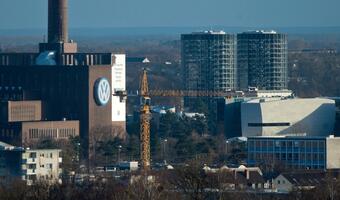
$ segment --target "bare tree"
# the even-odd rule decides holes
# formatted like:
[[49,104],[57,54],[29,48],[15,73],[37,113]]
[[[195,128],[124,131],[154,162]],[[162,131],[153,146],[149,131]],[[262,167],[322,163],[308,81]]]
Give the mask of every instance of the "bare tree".
[[205,162],[203,160],[199,159],[194,159],[189,162],[188,165],[182,167],[175,170],[172,177],[169,180],[175,190],[179,190],[178,191],[191,199],[196,200],[202,200],[207,198],[208,194],[205,189],[210,187],[207,175],[205,173],[202,168],[203,168]]

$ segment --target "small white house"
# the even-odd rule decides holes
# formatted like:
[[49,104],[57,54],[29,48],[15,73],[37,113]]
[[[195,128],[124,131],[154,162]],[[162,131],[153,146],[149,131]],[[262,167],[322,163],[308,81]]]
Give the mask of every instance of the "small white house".
[[284,193],[288,193],[294,190],[309,190],[314,188],[322,184],[325,180],[326,176],[326,172],[322,171],[307,171],[303,170],[305,171],[287,173],[283,173],[278,176],[274,179],[273,180],[273,189],[277,192]]

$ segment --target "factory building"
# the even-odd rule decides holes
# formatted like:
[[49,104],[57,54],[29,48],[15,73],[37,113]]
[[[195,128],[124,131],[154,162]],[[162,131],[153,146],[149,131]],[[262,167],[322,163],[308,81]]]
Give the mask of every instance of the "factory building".
[[42,105],[42,101],[2,101],[0,104],[0,140],[18,146],[33,147],[38,145],[41,141],[49,139],[53,140],[56,142],[63,143],[73,137],[79,136],[79,120],[69,120],[49,121],[43,117],[45,109],[43,109]]
[[238,88],[241,90],[246,90],[250,87],[255,87],[261,90],[280,90],[287,89],[288,85],[288,54],[287,35],[275,32],[276,31],[266,31],[260,30],[258,31],[252,31],[241,33],[237,35],[237,62]]
[[[93,149],[93,141],[97,141],[98,138],[115,137],[115,135],[112,131],[114,126],[118,125],[125,128],[125,103],[116,98],[112,98],[112,91],[125,90],[125,56],[112,53],[77,53],[77,45],[74,41],[69,40],[67,26],[67,0],[49,0],[48,8],[49,12],[48,19],[48,42],[39,44],[40,51],[36,53],[0,53],[0,92],[1,102],[5,104],[9,102],[20,101],[41,101],[41,110],[42,114],[41,121],[79,121],[79,134],[81,138],[84,151],[84,156],[87,158],[91,157],[90,153]],[[1,127],[7,127],[14,128],[18,126],[14,123],[10,123],[6,114],[6,110],[0,110],[5,115],[0,118],[7,118],[7,122],[2,122]],[[18,140],[9,143],[13,144],[23,139],[22,134]],[[69,128],[66,122],[64,128]],[[39,126],[46,126],[42,122]],[[120,134],[123,138],[124,133]]]

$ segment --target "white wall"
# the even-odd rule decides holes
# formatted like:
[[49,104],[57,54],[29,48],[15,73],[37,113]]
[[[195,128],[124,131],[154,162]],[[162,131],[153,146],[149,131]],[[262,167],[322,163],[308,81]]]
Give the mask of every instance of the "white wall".
[[[31,174],[31,175],[35,174],[37,177],[37,179],[43,179],[48,180],[54,182],[59,181],[60,176],[62,171],[61,172],[60,164],[62,163],[62,159],[59,155],[61,152],[61,150],[53,149],[50,150],[46,149],[43,149],[39,150],[28,150],[26,151],[24,156],[27,160],[27,165],[26,163],[27,169],[29,164],[34,164],[37,166],[36,167],[33,172],[31,168],[27,170],[27,175]],[[36,158],[33,159],[29,157],[30,153],[36,153]]]
[[[267,101],[260,103],[258,99],[249,101],[241,104],[241,112],[242,136],[248,137],[249,136],[266,136],[289,135],[327,136],[333,134],[333,130],[335,122],[335,103],[333,100],[317,98],[311,98],[309,99],[295,99],[279,100]],[[290,123],[290,126],[270,126],[254,127],[248,126],[249,123]]]
[[[112,67],[112,90],[113,94],[117,91],[125,91],[126,89],[126,55],[124,54],[114,54],[113,56],[115,57],[113,66]],[[126,120],[126,103],[125,101],[121,102],[120,97],[117,97],[113,96],[112,99],[112,121],[115,122],[125,122]]]
[[327,150],[326,157],[326,168],[329,169],[339,169],[340,167],[340,156],[339,152],[340,142],[340,138],[336,137],[338,138],[327,138],[326,141],[326,152]]
[[293,186],[284,176],[280,175],[274,179],[273,180],[273,189],[274,189],[278,192],[280,192],[287,193],[292,191],[293,187]]

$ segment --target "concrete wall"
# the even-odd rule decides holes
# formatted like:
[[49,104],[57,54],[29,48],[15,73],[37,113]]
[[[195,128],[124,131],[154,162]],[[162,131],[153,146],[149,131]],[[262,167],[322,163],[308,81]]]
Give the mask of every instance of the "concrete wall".
[[[116,91],[125,91],[126,89],[126,58],[125,54],[114,54],[116,55],[112,55],[115,57],[113,66],[112,67],[112,91],[113,95]],[[126,103],[125,101],[121,101],[120,97],[115,96],[113,97],[112,98],[112,122],[125,122],[126,120]]]
[[340,156],[339,152],[340,142],[340,138],[327,138],[326,141],[326,150],[327,148],[326,155],[326,165],[327,169],[339,169],[340,167]]
[[22,131],[21,129],[22,137],[22,144],[25,146],[29,146],[40,141],[44,139],[63,140],[68,140],[70,136],[76,137],[74,136],[79,136],[80,132],[79,121],[41,121],[39,122],[23,122],[22,125]]
[[95,84],[98,79],[105,78],[111,84],[111,70],[112,70],[110,66],[90,66],[89,68],[88,93],[87,97],[88,101],[87,108],[88,106],[88,115],[87,113],[88,126],[87,130],[89,130],[88,135],[83,134],[83,138],[88,143],[88,154],[90,159],[94,152],[94,146],[96,142],[104,140],[108,137],[112,137],[112,122],[111,118],[112,106],[112,100],[111,96],[108,103],[104,105],[98,105],[96,101],[94,96],[95,88]]
[[8,122],[13,122],[32,121],[38,121],[42,119],[42,105],[41,101],[8,101]]
[[[23,154],[23,158],[26,159],[26,168],[27,182],[30,186],[30,184],[34,183],[29,179],[35,176],[37,180],[46,180],[50,182],[56,182],[60,180],[60,176],[62,172],[62,168],[61,170],[60,165],[62,162],[62,160],[60,156],[61,150],[56,149],[46,150],[48,149],[44,149],[40,150],[28,150]],[[33,154],[37,155],[34,159],[31,155]]]
[[[335,103],[333,100],[317,98],[311,99],[298,99],[276,100],[261,102],[257,99],[242,103],[241,108],[242,135],[246,137],[251,136],[265,136],[288,135],[297,135],[320,136],[327,136],[333,133],[335,118]],[[256,126],[249,124],[257,124]],[[280,123],[280,125],[276,124]]]

